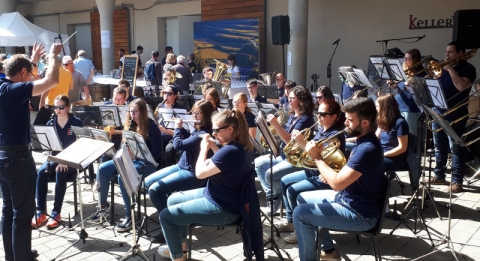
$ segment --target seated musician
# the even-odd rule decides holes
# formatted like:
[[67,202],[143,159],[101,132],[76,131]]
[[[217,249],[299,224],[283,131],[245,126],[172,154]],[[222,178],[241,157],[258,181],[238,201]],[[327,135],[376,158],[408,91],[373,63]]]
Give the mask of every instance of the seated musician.
[[386,171],[395,170],[400,170],[404,168],[406,164],[406,154],[408,146],[408,135],[409,131],[408,124],[400,113],[397,103],[392,94],[385,94],[379,97],[378,97],[375,103],[377,110],[377,123],[378,127],[376,131],[376,135],[380,140],[384,153],[384,162]]
[[[329,185],[322,182],[319,176],[321,175],[318,170],[306,169],[301,170],[284,176],[281,180],[282,192],[283,200],[285,207],[287,223],[284,224],[278,227],[279,232],[294,232],[283,239],[285,242],[292,244],[297,242],[296,234],[294,230],[292,214],[297,204],[297,197],[301,192],[324,189],[332,189]],[[327,138],[332,136],[343,130],[345,128],[343,120],[339,120],[342,118],[341,106],[335,100],[329,99],[325,99],[320,102],[317,116],[318,122],[321,127],[313,139],[315,141]],[[292,130],[292,137],[300,146],[304,151],[306,144],[304,136],[297,130]],[[345,156],[345,136],[343,135],[336,136],[340,142],[340,150]]]
[[[47,204],[46,199],[47,197],[49,176],[55,174],[56,179],[54,203],[50,218],[48,219],[47,228],[52,229],[58,227],[61,220],[61,210],[66,190],[67,177],[72,174],[76,173],[76,169],[64,165],[46,161],[39,169],[38,173],[36,186],[37,192],[36,196],[37,200],[37,213],[32,222],[32,228],[38,228],[42,226],[47,222],[47,218],[46,214],[47,210]],[[55,126],[56,131],[64,148],[66,148],[76,141],[76,138],[70,126],[77,126],[82,127],[83,125],[81,120],[69,113],[70,106],[70,102],[68,97],[64,95],[60,95],[55,98],[53,107],[56,116],[46,124]],[[53,153],[55,156],[57,153]]]
[[[112,102],[106,102],[105,104],[109,105],[108,104],[116,106],[122,106],[127,105],[126,98],[128,94],[127,90],[123,87],[118,86],[120,87],[116,87],[113,91]],[[111,140],[115,145],[115,149],[119,149],[121,143],[122,137],[122,131],[123,127],[121,126],[116,126],[108,129],[111,139]],[[111,157],[105,155],[101,157],[101,162],[106,161],[111,159]]]
[[285,84],[287,80],[283,73],[277,73],[275,80],[276,78],[275,84],[277,88],[277,92],[278,98],[273,99],[269,98],[267,98],[268,103],[279,104],[281,98],[285,96]]
[[[162,142],[161,135],[156,123],[148,117],[147,105],[143,99],[137,98],[129,104],[129,112],[127,115],[124,125],[124,130],[130,130],[139,134],[143,137],[152,156],[156,159],[160,157],[162,149]],[[97,181],[100,185],[100,193],[99,200],[101,205],[100,209],[92,219],[93,222],[98,222],[100,218],[100,211],[104,212],[111,206],[107,202],[110,181],[118,172],[112,159],[108,161],[104,162],[99,166],[97,176]],[[120,174],[118,177],[118,182],[126,209],[125,218],[123,222],[117,226],[117,231],[122,232],[130,230],[132,225],[131,218],[131,211],[130,199],[121,180]],[[137,171],[143,175],[148,176],[156,170],[156,166],[135,158],[133,162]]]
[[280,98],[279,105],[279,109],[288,109],[289,104],[288,97],[290,92],[292,88],[296,87],[296,83],[293,81],[289,80],[284,84],[285,92],[284,96]]
[[[201,143],[201,148],[195,168],[197,179],[208,179],[206,187],[172,194],[168,200],[168,206],[160,214],[160,220],[167,244],[159,247],[158,252],[162,257],[169,258],[173,260],[186,260],[186,229],[189,224],[196,223],[216,225],[229,224],[235,222],[241,217],[246,220],[242,213],[242,203],[247,196],[253,204],[249,204],[250,222],[244,222],[256,229],[251,229],[247,236],[251,237],[252,247],[257,260],[264,260],[262,241],[262,232],[259,208],[253,202],[259,203],[255,188],[253,194],[243,195],[242,188],[245,182],[252,182],[253,171],[251,168],[248,153],[252,151],[253,147],[249,140],[248,127],[242,112],[225,110],[214,115],[212,119],[213,135],[224,146],[219,149],[212,140],[205,135]],[[215,154],[208,160],[210,148]]]
[[[295,129],[300,131],[313,126],[314,122],[313,114],[313,100],[310,92],[302,86],[294,87],[289,94],[290,112],[289,110],[290,115],[286,124],[282,127],[278,122],[276,117],[271,114],[267,116],[267,121],[278,133],[282,141],[280,144],[281,155],[273,159],[273,170],[271,173],[271,162],[270,155],[264,155],[255,159],[255,170],[268,199],[273,199],[274,207],[273,211],[275,212],[280,208],[282,200],[281,195],[281,186],[280,179],[284,176],[300,169],[293,166],[287,161],[283,150],[286,145],[291,139],[291,132]],[[271,179],[270,175],[273,175],[273,184],[269,184]],[[267,200],[267,206],[270,207],[270,202]],[[310,137],[312,137],[313,131],[310,131]]]
[[[343,102],[345,102],[351,98],[355,92],[363,89],[365,87],[363,87],[359,85],[355,85],[355,84],[348,81],[340,74],[339,76],[340,80],[342,83],[342,98]],[[357,68],[355,65],[352,65],[349,67],[357,69],[355,68]]]
[[126,92],[126,104],[130,103],[131,102],[135,99],[138,98],[132,94],[130,94],[130,83],[125,79],[123,79],[119,81],[119,87],[121,87],[125,88]]
[[351,136],[357,137],[356,144],[346,165],[337,173],[322,159],[321,152],[323,148],[317,147],[313,141],[309,142],[306,147],[306,151],[313,158],[321,174],[320,179],[331,186],[333,190],[326,190],[303,192],[297,198],[298,204],[293,213],[293,221],[298,240],[299,256],[300,260],[317,260],[315,239],[317,227],[327,230],[321,234],[321,245],[322,253],[319,260],[342,260],[334,245],[330,235],[327,229],[338,229],[356,231],[366,231],[375,227],[382,212],[388,184],[384,174],[383,151],[380,143],[374,132],[376,113],[374,102],[367,98],[358,98],[350,101],[344,105],[343,110],[346,114],[346,125]]
[[249,95],[248,100],[249,98],[249,102],[254,102],[267,103],[267,100],[263,97],[259,95],[258,94],[258,87],[259,89],[258,83],[256,79],[252,79],[247,82],[247,88]]
[[[204,187],[207,181],[206,179],[197,179],[194,172],[194,167],[200,151],[200,144],[202,140],[200,135],[205,134],[212,134],[212,128],[211,117],[214,110],[212,104],[205,100],[200,100],[195,103],[192,109],[193,119],[200,122],[195,124],[195,131],[190,134],[182,127],[183,121],[179,118],[175,123],[175,130],[173,140],[173,148],[177,151],[183,151],[183,152],[178,164],[164,168],[152,174],[145,179],[145,185],[148,189],[148,193],[152,202],[159,213],[167,206],[167,199],[169,195],[176,191],[182,191]],[[164,242],[163,235],[159,235],[159,236],[152,237],[160,242]]]
[[327,99],[331,100],[335,100],[335,97],[334,97],[330,87],[326,86],[320,86],[317,90],[315,100],[316,100],[315,107],[317,110],[321,101]]
[[[158,125],[162,137],[163,143],[163,147],[165,154],[165,166],[170,166],[176,164],[176,151],[174,148],[172,143],[174,132],[172,129],[165,128],[162,124]],[[177,102],[178,95],[179,91],[175,85],[168,85],[162,90],[163,98],[163,102],[159,104],[157,108],[176,109],[183,109]]]
[[232,100],[233,106],[235,109],[240,111],[243,113],[247,123],[248,127],[248,131],[252,138],[255,138],[256,134],[257,126],[255,122],[255,116],[252,112],[250,108],[248,106],[248,99],[245,93],[237,93]]
[[204,94],[204,99],[212,103],[213,106],[215,111],[218,112],[220,108],[221,109],[225,109],[220,105],[220,97],[216,89],[214,88],[210,88],[206,90]]
[[211,67],[207,66],[208,67],[204,67],[202,71],[204,77],[204,81],[210,83],[212,82],[213,73],[213,69]]

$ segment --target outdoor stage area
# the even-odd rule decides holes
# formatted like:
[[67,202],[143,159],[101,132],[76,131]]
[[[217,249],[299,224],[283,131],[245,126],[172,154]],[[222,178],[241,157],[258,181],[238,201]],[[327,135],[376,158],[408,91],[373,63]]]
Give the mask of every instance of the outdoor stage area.
[[[454,247],[460,260],[480,260],[480,213],[475,209],[480,206],[480,181],[469,185],[464,184],[465,192],[453,195],[453,216],[451,233]],[[119,260],[130,248],[132,244],[132,233],[113,233],[112,227],[102,228],[91,227],[86,229],[88,236],[85,244],[79,242],[56,260],[100,260],[104,261]],[[244,260],[242,242],[239,234],[235,234],[235,228],[228,227],[221,231],[216,228],[200,228],[194,229],[192,259],[212,261],[217,260],[226,260],[239,261]],[[378,237],[381,252],[383,260],[410,260],[431,251],[430,241],[425,230],[415,235],[402,224],[392,235],[388,235],[398,222],[388,218],[384,223],[382,233]],[[74,231],[67,231],[61,227],[50,231],[43,227],[39,230],[32,230],[32,246],[40,253],[38,260],[51,260],[79,237]],[[344,260],[374,260],[370,239],[365,237],[360,237],[360,243],[356,242],[355,235],[335,232],[332,236],[341,255]],[[448,212],[443,206],[437,206],[442,217],[441,221],[431,205],[422,213],[426,219],[432,237],[436,245],[447,230],[448,221],[447,216]],[[397,209],[402,211],[411,193],[408,186],[409,180],[407,172],[398,172],[399,177],[407,187],[405,191],[406,195],[401,195],[400,187],[396,181],[392,181],[392,186],[390,202],[390,209],[393,209],[395,200],[397,204]],[[72,187],[68,186],[62,211],[62,216],[68,225],[68,214],[71,213],[73,226],[79,222],[79,216],[74,216],[74,199]],[[96,210],[97,201],[93,201],[90,185],[81,184],[84,207],[84,217],[91,216]],[[151,243],[147,236],[142,236],[139,242],[141,248],[150,260],[165,260],[156,253],[159,244]],[[275,237],[277,243],[285,249],[290,255],[292,260],[298,260],[298,244],[286,244],[283,239],[290,233],[282,233],[280,238]],[[437,202],[444,204],[448,203],[447,185],[434,185],[431,190]],[[117,222],[124,217],[124,206],[118,186],[114,190],[115,196],[115,218]],[[446,250],[421,259],[439,261],[454,260],[453,256],[450,251]],[[158,213],[149,200],[147,194],[147,214],[154,219],[158,221]],[[47,201],[49,213],[53,206],[53,199],[54,183],[49,183],[49,191]],[[46,155],[41,153],[34,153],[37,169],[46,159]],[[266,260],[280,260],[273,251],[267,250],[265,254]],[[258,181],[257,188],[260,194],[261,204],[264,205],[265,196]],[[158,228],[158,224],[149,220],[148,230]],[[269,224],[264,222],[264,233],[269,236],[270,230]],[[280,224],[286,221],[277,214],[275,223]],[[0,259],[4,260],[3,244],[0,244]],[[127,260],[142,260],[138,255]],[[151,233],[156,236],[158,230]],[[409,224],[414,225],[411,220]]]

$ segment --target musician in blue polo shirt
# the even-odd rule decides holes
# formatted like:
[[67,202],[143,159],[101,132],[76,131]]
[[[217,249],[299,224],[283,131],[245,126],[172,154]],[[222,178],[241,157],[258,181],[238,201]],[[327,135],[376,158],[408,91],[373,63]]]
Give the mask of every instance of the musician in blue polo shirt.
[[296,83],[293,81],[289,80],[285,83],[284,87],[285,91],[284,96],[280,98],[279,104],[279,108],[287,110],[289,105],[288,96],[292,88],[296,87]]
[[254,102],[267,103],[267,99],[259,95],[258,94],[258,88],[259,88],[257,80],[254,79],[247,82],[247,88],[249,95],[249,102]]
[[[466,148],[462,147],[457,143],[443,131],[433,132],[435,148],[436,165],[434,171],[435,175],[428,181],[432,184],[446,184],[445,175],[449,151],[452,150],[452,171],[453,181],[450,187],[453,193],[463,192],[462,184],[465,173],[465,160]],[[476,78],[476,70],[474,66],[466,61],[459,61],[461,62],[446,65],[443,69],[440,80],[448,106],[451,109],[460,104],[468,98],[472,84]],[[456,59],[465,53],[465,49],[456,41],[448,44],[446,48],[446,60],[452,61]],[[445,116],[444,119],[449,123],[468,114],[468,106],[462,106]],[[463,135],[468,117],[465,118],[453,124],[452,127],[459,137]],[[438,123],[434,122],[432,126],[435,130],[441,128]],[[437,113],[442,114],[446,110],[436,109]]]
[[351,136],[358,137],[347,164],[337,173],[323,160],[321,153],[323,148],[317,147],[313,141],[307,144],[306,150],[311,157],[315,159],[316,164],[321,174],[321,180],[331,186],[333,190],[326,190],[303,192],[296,198],[299,204],[295,209],[293,215],[294,227],[297,234],[300,260],[317,260],[315,239],[317,227],[321,228],[325,231],[321,235],[321,245],[322,253],[319,260],[340,260],[341,258],[333,243],[328,228],[356,231],[366,231],[371,229],[376,225],[381,214],[388,184],[384,174],[383,151],[379,140],[375,135],[374,130],[376,111],[374,102],[368,98],[359,98],[346,103],[343,108],[347,119],[345,123]]

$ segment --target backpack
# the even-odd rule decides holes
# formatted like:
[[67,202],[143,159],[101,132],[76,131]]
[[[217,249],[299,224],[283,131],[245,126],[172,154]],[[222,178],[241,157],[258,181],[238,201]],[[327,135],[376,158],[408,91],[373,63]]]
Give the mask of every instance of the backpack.
[[156,64],[158,64],[159,63],[154,60],[150,60],[146,63],[145,72],[145,78],[150,81],[156,80],[155,79],[156,75],[155,74],[155,70]]

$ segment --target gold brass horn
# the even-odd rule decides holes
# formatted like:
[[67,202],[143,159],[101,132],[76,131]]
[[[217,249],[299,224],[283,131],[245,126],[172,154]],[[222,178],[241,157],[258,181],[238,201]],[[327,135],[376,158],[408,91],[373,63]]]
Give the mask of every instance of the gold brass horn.
[[[291,139],[286,145],[283,150],[286,157],[286,160],[292,165],[299,168],[302,168],[303,166],[300,161],[300,157],[303,151],[304,151],[297,142],[293,139]],[[304,137],[305,138],[305,142],[309,141],[307,140],[310,135],[312,128],[313,128],[320,122],[317,122],[308,128],[306,128],[300,132]]]
[[[403,68],[406,75],[410,77],[417,75],[420,71],[421,72],[425,70],[421,70],[418,72],[415,71],[416,69],[417,68],[425,63],[430,61],[433,59],[431,54],[425,57],[425,58],[409,67],[406,67],[404,62],[404,68]],[[422,66],[421,68],[423,68]]]
[[449,60],[445,60],[438,62],[433,60],[429,61],[425,69],[424,69],[419,72],[417,72],[417,74],[421,72],[426,71],[429,76],[439,78],[442,74],[442,68],[451,63],[453,67],[454,66],[458,64],[458,63],[462,61],[466,61],[475,56],[478,48],[475,48],[463,54],[455,59]]
[[[342,135],[348,130],[346,129],[341,131],[330,137],[319,140],[314,143],[317,147],[323,144],[324,148],[321,153],[322,157],[327,164],[333,169],[338,172],[343,168],[346,163],[346,159],[344,155],[340,149],[339,149],[341,144],[337,136]],[[310,157],[305,150],[300,156],[299,161],[303,168],[312,169],[318,170],[316,165],[315,160]]]
[[213,60],[217,63],[216,64],[215,72],[212,78],[213,81],[220,81],[220,79],[224,72],[227,70],[228,66],[228,65],[215,59]]

